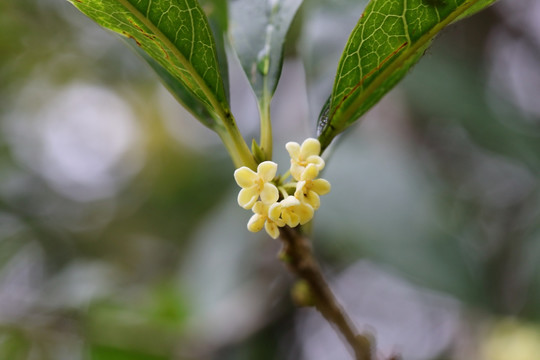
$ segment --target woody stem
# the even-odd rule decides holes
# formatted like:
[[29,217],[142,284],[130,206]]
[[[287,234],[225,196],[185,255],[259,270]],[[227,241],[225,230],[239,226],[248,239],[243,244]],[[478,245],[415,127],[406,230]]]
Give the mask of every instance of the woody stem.
[[291,272],[308,283],[311,292],[314,298],[316,308],[338,333],[348,344],[353,351],[356,360],[373,360],[371,340],[367,336],[359,334],[354,324],[348,315],[339,303],[327,283],[323,275],[319,265],[314,256],[313,252],[309,239],[300,233],[297,228],[284,227],[280,229],[280,236],[283,246],[280,256],[286,264]]

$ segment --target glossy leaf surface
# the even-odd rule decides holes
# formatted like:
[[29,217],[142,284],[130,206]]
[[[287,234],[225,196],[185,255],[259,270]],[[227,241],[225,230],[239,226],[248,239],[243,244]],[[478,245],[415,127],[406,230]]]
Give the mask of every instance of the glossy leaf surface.
[[462,17],[467,16],[491,4],[494,0],[405,0],[401,1],[371,0],[350,36],[340,61],[328,107],[321,114],[318,124],[318,134],[323,148],[327,147],[333,138],[354,122],[375,104],[402,79],[414,64],[418,61],[439,31],[449,24]]
[[127,42],[130,47],[146,61],[159,77],[164,85],[180,104],[181,104],[197,119],[206,126],[210,128],[214,127],[215,120],[212,114],[203,103],[176,78],[155,60],[133,42],[128,40]]
[[258,99],[271,97],[275,90],[281,73],[283,53],[283,46],[288,29],[300,5],[303,0],[235,0],[230,2],[230,33],[233,46],[251,85]]
[[228,62],[225,49],[225,40],[228,28],[228,0],[198,0],[209,21],[210,27],[213,33],[216,46],[216,50],[220,74],[222,78],[227,99],[230,102],[229,88],[230,90],[228,71]]
[[[163,68],[158,73],[171,88],[171,78],[180,83],[197,102],[201,103],[214,119],[224,118],[216,114],[226,114],[229,108],[222,78],[220,74],[215,43],[206,15],[196,0],[69,0],[82,12],[104,27],[130,38]],[[188,106],[192,101],[183,101]],[[205,123],[212,126],[218,123]]]

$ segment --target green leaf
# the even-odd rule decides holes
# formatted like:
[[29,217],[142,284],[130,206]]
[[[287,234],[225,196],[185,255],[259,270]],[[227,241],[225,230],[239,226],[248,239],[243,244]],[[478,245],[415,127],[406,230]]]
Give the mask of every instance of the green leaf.
[[494,0],[406,0],[400,1],[372,0],[368,5],[358,23],[349,38],[339,64],[333,88],[326,111],[322,111],[318,123],[319,139],[323,149],[329,145],[333,138],[347,128],[374,105],[403,78],[413,65],[418,61],[433,39],[444,27],[462,17],[467,16],[491,4]]
[[259,101],[269,102],[276,88],[281,73],[283,57],[283,46],[288,29],[300,5],[303,0],[235,0],[230,3],[230,29],[231,42],[249,81],[252,86]]
[[462,19],[470,16],[482,10],[496,2],[498,0],[479,0],[473,5],[460,15],[455,21],[458,21]]
[[[160,68],[151,63],[151,65],[171,88],[176,86],[178,81],[197,101],[201,103],[214,120],[214,122],[205,124],[214,127],[227,118],[229,107],[217,59],[216,45],[206,16],[196,0],[68,0],[81,11],[102,26],[134,40],[145,52],[159,64]],[[184,99],[184,103],[189,105],[190,101]]]
[[228,29],[228,9],[227,0],[198,0],[208,18],[211,29],[213,33],[216,44],[216,48],[219,70],[223,80],[227,100],[230,102],[228,67],[228,63],[225,48],[225,39]]
[[205,105],[176,78],[170,74],[167,70],[132,41],[127,41],[128,45],[147,62],[159,77],[165,86],[176,99],[181,104],[196,118],[207,127],[211,128],[215,125],[215,121],[212,115],[208,110]]
[[[177,79],[155,60],[132,41],[127,41],[128,45],[145,60],[161,79],[164,84],[177,100],[180,103],[196,118],[206,126],[212,128],[215,120],[202,102],[197,98]],[[226,0],[199,0],[200,3],[208,18],[210,26],[216,42],[216,50],[219,68],[224,84],[227,100],[229,101],[228,89],[229,89],[227,62],[224,43],[224,35],[227,30],[227,5]]]

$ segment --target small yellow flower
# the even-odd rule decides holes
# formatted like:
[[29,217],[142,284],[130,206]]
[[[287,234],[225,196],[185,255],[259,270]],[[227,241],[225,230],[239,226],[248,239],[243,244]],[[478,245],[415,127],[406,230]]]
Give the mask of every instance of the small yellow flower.
[[280,221],[279,224],[268,218],[269,206],[260,201],[257,201],[254,205],[252,209],[255,214],[251,217],[247,225],[248,230],[252,232],[256,232],[260,231],[264,227],[266,231],[272,238],[276,239],[279,235],[279,226],[285,226],[284,222]]
[[280,226],[284,226],[285,224],[291,227],[295,227],[299,225],[302,225],[308,222],[312,219],[314,212],[313,208],[310,205],[303,203],[294,196],[289,196],[281,201],[270,206],[268,214],[269,219],[270,219]]
[[295,142],[289,142],[286,144],[286,148],[291,158],[291,166],[290,171],[295,180],[300,181],[302,177],[302,174],[306,169],[308,165],[313,164],[317,170],[317,176],[319,171],[320,171],[324,168],[325,164],[324,160],[320,156],[321,147],[319,141],[313,138],[308,138],[303,142],[301,146]]
[[[319,173],[325,166],[324,160],[319,156],[321,148],[319,141],[310,137],[301,144],[290,142],[285,145],[291,157],[290,172],[294,180],[284,183],[282,179],[279,180],[279,189],[273,181],[277,171],[277,164],[271,161],[266,161],[259,164],[256,172],[246,167],[241,167],[235,171],[234,176],[238,185],[242,188],[238,195],[238,204],[245,209],[252,209],[253,213],[247,225],[248,230],[252,232],[258,232],[264,227],[269,236],[275,239],[280,235],[280,228],[285,226],[294,227],[308,223],[313,217],[314,211],[320,207],[320,196],[328,193],[331,187],[329,181],[322,179],[317,179]],[[278,203],[280,191],[285,198]],[[291,188],[295,188],[294,195],[290,195]]]
[[294,196],[303,203],[308,204],[316,211],[320,206],[320,200],[319,195],[324,195],[330,192],[331,186],[327,180],[323,179],[315,179],[318,172],[313,164],[310,163],[302,175],[302,180],[297,183]]
[[259,164],[256,172],[244,166],[237,169],[234,174],[234,177],[237,183],[242,189],[238,195],[238,202],[240,206],[246,209],[251,209],[260,196],[262,202],[269,205],[276,202],[279,197],[278,188],[273,184],[269,182],[275,177],[277,170],[277,164],[270,161],[266,161]]

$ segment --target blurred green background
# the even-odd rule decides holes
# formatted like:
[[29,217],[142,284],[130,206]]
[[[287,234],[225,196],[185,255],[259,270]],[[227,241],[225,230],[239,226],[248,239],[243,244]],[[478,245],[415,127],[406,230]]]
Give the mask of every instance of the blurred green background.
[[[275,257],[280,245],[263,234],[251,234],[244,227],[250,215],[237,206],[232,164],[216,137],[176,104],[147,66],[114,35],[99,28],[64,0],[1,0],[0,15],[0,359],[183,360],[349,359],[345,349],[334,333],[313,309],[295,309],[288,292],[294,280]],[[535,0],[501,0],[497,5],[444,31],[409,76],[331,149],[324,175],[333,185],[332,193],[324,197],[314,223],[314,248],[333,287],[361,329],[374,333],[382,355],[402,354],[404,359],[540,360],[540,3]],[[292,27],[283,74],[273,105],[276,158],[283,172],[287,165],[284,143],[314,136],[316,117],[331,89],[336,65],[348,35],[361,14],[365,1],[306,1]],[[235,58],[231,57],[232,106],[240,127],[249,141],[257,132],[257,114],[253,96]]]

